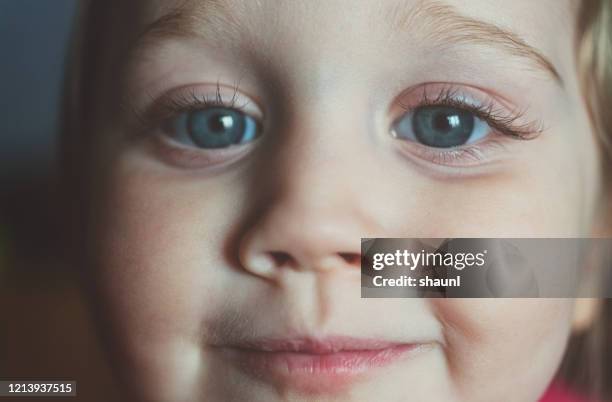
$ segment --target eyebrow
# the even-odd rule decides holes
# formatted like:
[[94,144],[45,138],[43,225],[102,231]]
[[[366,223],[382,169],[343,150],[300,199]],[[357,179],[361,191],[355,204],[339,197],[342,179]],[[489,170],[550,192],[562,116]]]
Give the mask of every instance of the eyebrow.
[[554,79],[560,86],[564,85],[561,75],[550,60],[534,47],[530,45],[518,34],[494,24],[460,14],[453,6],[436,1],[423,0],[414,5],[407,7],[405,1],[401,1],[387,11],[387,19],[394,31],[417,31],[426,33],[424,38],[436,43],[453,44],[473,44],[497,48],[511,55],[525,60]]
[[[414,3],[404,0],[400,0],[392,7],[387,9],[385,17],[393,31],[406,31],[424,33],[424,40],[444,44],[469,44],[497,48],[512,56],[524,59],[538,70],[546,73],[563,88],[564,81],[552,62],[538,50],[529,44],[518,34],[494,24],[463,15],[450,5],[438,1],[424,0]],[[234,16],[242,11],[248,11],[246,5],[242,3],[246,10],[237,10],[238,6],[232,6],[225,0],[216,0],[196,1],[186,0],[173,10],[146,26],[136,39],[134,47],[139,48],[161,39],[176,37],[204,36],[211,43],[235,40],[248,37],[245,33],[248,23],[238,21]]]
[[226,0],[208,0],[202,1],[186,0],[146,26],[135,38],[132,48],[137,49],[153,44],[158,40],[170,38],[181,38],[197,36],[204,37],[211,42],[229,41],[240,38],[245,28],[232,15],[240,12],[239,7],[231,7]]

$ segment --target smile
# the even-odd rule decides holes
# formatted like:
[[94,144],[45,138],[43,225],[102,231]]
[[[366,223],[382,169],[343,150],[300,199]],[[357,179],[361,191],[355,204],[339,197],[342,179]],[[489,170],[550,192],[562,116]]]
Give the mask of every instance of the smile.
[[422,349],[431,344],[389,342],[380,340],[345,337],[330,337],[321,339],[306,338],[288,339],[264,339],[223,347],[225,355],[233,362],[235,366],[253,378],[302,393],[309,394],[337,393],[361,379],[372,370],[389,365]]

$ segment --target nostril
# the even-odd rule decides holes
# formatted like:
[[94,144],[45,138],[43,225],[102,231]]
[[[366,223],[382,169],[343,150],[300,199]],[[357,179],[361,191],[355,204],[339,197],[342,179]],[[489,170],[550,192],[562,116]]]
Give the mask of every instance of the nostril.
[[293,259],[289,253],[280,251],[272,251],[268,253],[272,258],[276,267],[280,267],[285,266],[290,264]]
[[341,252],[337,254],[348,264],[351,265],[360,265],[361,263],[362,258],[360,253],[348,252]]

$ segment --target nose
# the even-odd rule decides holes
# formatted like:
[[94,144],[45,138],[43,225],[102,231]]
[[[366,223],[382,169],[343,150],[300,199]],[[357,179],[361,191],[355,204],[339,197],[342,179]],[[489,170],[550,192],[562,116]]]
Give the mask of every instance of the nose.
[[356,223],[341,215],[343,211],[337,211],[337,215],[332,213],[331,206],[324,210],[314,207],[301,207],[286,201],[272,207],[273,210],[261,218],[243,237],[240,250],[240,260],[244,268],[251,273],[271,279],[281,273],[283,269],[318,271],[327,271],[336,269],[353,268],[359,269],[361,260],[360,245],[360,237],[364,236]]
[[274,278],[290,270],[321,272],[336,270],[353,270],[358,273],[361,264],[360,239],[382,231],[371,196],[364,192],[364,182],[369,182],[372,169],[366,169],[370,164],[364,159],[365,151],[359,147],[368,145],[355,142],[347,150],[346,143],[324,140],[310,132],[279,145],[283,152],[275,151],[261,174],[271,179],[259,188],[259,192],[268,190],[270,196],[259,202],[255,221],[244,232],[240,241],[239,258],[242,266],[250,273],[266,278]]

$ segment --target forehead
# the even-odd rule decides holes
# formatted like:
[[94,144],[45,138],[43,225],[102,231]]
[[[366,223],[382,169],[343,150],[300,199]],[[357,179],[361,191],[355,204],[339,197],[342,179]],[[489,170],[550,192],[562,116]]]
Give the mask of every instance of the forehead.
[[192,37],[200,39],[209,45],[227,48],[233,47],[254,52],[276,54],[281,52],[286,56],[313,60],[331,54],[344,54],[350,58],[356,54],[384,56],[389,48],[409,55],[412,50],[421,51],[426,48],[441,51],[448,50],[450,44],[468,44],[489,48],[495,47],[520,57],[560,78],[554,66],[573,59],[572,49],[575,19],[574,4],[571,0],[468,0],[387,0],[383,1],[355,0],[312,0],[305,2],[274,0],[241,1],[235,0],[158,0],[144,3],[144,37],[149,45],[159,39]]
[[397,29],[423,28],[422,24],[438,10],[450,10],[466,16],[473,16],[485,21],[513,28],[526,39],[537,39],[538,35],[549,30],[559,31],[572,26],[575,3],[570,0],[413,0],[311,0],[302,2],[290,0],[255,0],[251,1],[235,0],[156,0],[142,2],[146,9],[147,20],[151,21],[175,13],[181,13],[190,17],[183,21],[196,25],[202,22],[213,24],[226,24],[227,29],[240,28],[252,34],[279,33],[293,32],[297,35],[348,32],[361,28],[367,28],[372,34]]

